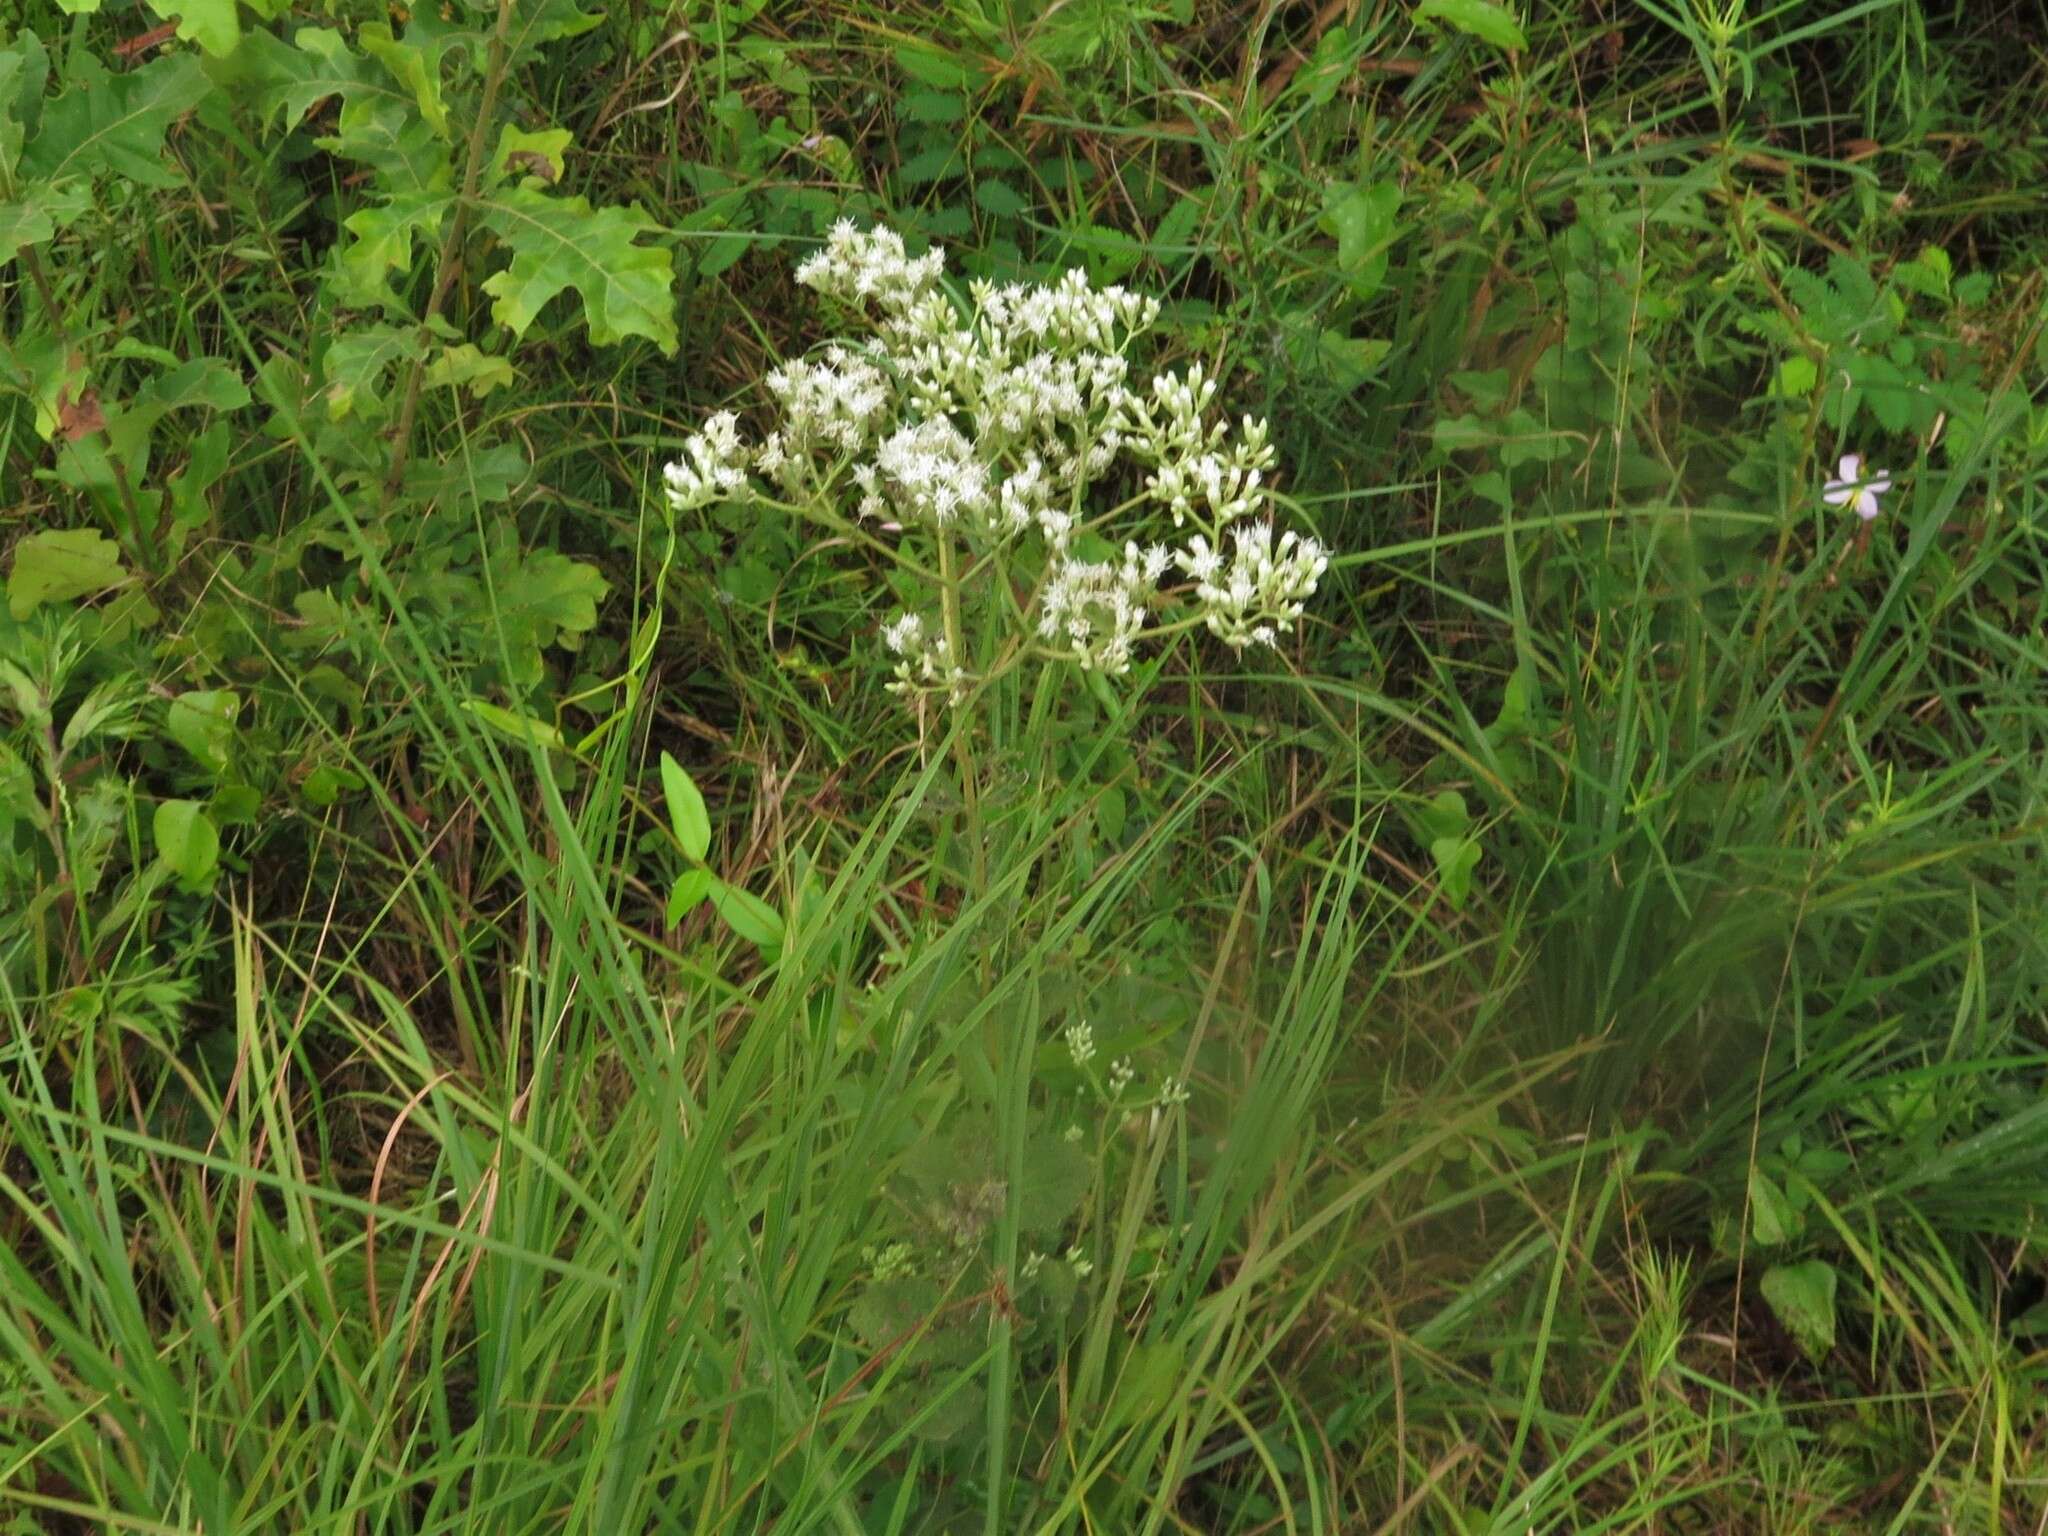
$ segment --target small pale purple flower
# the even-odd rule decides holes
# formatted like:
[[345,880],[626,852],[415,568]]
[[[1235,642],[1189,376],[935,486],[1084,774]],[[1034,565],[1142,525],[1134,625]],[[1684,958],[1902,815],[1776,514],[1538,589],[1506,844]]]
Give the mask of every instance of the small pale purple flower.
[[1879,495],[1892,489],[1892,482],[1887,472],[1876,468],[1865,473],[1861,456],[1853,453],[1843,455],[1838,464],[1838,479],[1828,480],[1823,493],[1825,503],[1834,506],[1852,505],[1858,516],[1866,522],[1876,519],[1880,511]]

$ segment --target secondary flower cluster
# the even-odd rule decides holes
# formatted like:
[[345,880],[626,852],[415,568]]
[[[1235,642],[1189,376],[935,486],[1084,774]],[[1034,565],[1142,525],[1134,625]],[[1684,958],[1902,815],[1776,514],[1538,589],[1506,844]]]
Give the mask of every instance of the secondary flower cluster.
[[[1198,365],[1134,388],[1125,351],[1159,316],[1158,302],[1115,285],[1097,289],[1077,270],[1050,284],[972,282],[962,305],[942,286],[943,256],[936,248],[913,259],[896,233],[839,222],[824,247],[799,266],[797,280],[840,304],[865,332],[776,367],[764,380],[775,407],[774,426],[756,446],[745,443],[732,413],[713,415],[665,471],[668,498],[678,510],[758,496],[828,508],[902,536],[904,557],[929,575],[942,612],[899,614],[881,630],[900,691],[961,698],[971,680],[958,654],[960,606],[966,588],[1014,621],[1018,639],[1087,669],[1121,675],[1163,602],[1162,579],[1179,572],[1196,621],[1234,648],[1275,644],[1300,618],[1329,562],[1316,540],[1272,526],[1269,475],[1276,459],[1263,421],[1214,419],[1217,382]],[[1098,488],[1120,460],[1135,465],[1128,498],[1112,509],[1098,506]],[[1146,524],[1161,528],[1168,513],[1178,543],[1139,541]]]

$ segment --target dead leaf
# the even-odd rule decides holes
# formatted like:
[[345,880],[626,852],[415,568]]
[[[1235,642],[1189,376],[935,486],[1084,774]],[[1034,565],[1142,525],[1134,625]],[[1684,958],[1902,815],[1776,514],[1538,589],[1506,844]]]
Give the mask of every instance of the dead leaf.
[[73,443],[104,429],[106,422],[95,391],[86,388],[75,401],[70,398],[68,386],[60,389],[57,398],[57,417],[59,433],[66,442]]

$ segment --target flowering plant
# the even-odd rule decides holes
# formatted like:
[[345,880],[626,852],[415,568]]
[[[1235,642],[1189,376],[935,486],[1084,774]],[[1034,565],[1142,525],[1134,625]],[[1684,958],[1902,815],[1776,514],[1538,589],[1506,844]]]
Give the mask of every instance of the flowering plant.
[[[1204,627],[1234,649],[1273,644],[1299,620],[1329,561],[1320,543],[1271,522],[1273,453],[1264,421],[1210,419],[1218,384],[1199,364],[1133,389],[1126,350],[1159,317],[1158,301],[1069,272],[1053,285],[971,283],[964,306],[942,286],[942,252],[910,257],[896,232],[841,221],[796,277],[837,304],[860,331],[772,369],[764,381],[775,406],[772,429],[750,445],[732,411],[712,416],[665,469],[667,497],[678,512],[725,500],[752,500],[820,519],[881,550],[926,597],[881,627],[898,692],[960,703],[971,689],[1026,654],[1112,675],[1128,672],[1139,639]],[[1190,611],[1160,622],[1168,573],[1179,573]],[[1103,486],[1120,462],[1136,466],[1124,499],[1104,507]],[[970,609],[987,644],[970,654],[966,631]],[[1171,517],[1173,542],[1149,538]]]

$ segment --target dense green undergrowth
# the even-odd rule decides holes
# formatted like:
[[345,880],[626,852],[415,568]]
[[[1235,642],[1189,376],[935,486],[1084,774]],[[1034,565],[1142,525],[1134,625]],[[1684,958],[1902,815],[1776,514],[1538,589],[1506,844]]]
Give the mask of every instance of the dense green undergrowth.
[[[2048,1497],[2048,859],[2046,13],[2025,0],[1587,0],[1232,6],[1190,0],[581,9],[564,0],[392,8],[263,0],[11,3],[0,29],[0,1529],[34,1531],[2032,1532]],[[722,410],[756,443],[776,418],[763,376],[848,330],[798,268],[842,218],[946,249],[948,282],[1122,284],[1162,304],[1129,367],[1220,380],[1216,412],[1270,422],[1274,516],[1333,552],[1295,628],[1235,650],[1171,576],[1126,674],[1040,655],[1028,617],[1067,552],[902,537],[846,494],[668,496],[662,470]],[[880,633],[921,601],[972,676],[909,682]],[[1104,468],[1102,505],[1143,506],[1140,468]]]

